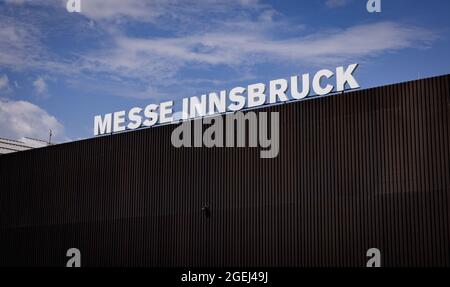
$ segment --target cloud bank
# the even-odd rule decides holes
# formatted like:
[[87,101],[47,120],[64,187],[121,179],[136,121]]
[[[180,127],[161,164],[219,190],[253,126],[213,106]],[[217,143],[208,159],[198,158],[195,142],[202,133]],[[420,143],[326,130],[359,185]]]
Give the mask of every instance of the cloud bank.
[[38,106],[26,101],[9,101],[4,99],[0,99],[0,125],[1,137],[12,139],[19,139],[25,137],[30,137],[44,140],[48,139],[49,131],[51,128],[55,141],[64,141],[68,140],[65,134],[63,125],[54,117]]

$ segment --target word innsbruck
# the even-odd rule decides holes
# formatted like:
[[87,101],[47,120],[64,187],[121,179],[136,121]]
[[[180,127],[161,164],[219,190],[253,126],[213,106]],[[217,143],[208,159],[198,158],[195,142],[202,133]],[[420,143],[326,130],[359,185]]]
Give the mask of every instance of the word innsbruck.
[[[310,74],[303,74],[301,77],[301,84],[299,84],[299,76],[293,76],[289,79],[278,79],[270,81],[268,87],[262,83],[251,84],[246,87],[235,87],[228,92],[223,90],[218,93],[214,92],[197,97],[183,98],[182,105],[181,120],[187,120],[207,116],[229,112],[235,112],[245,109],[294,100],[300,100],[309,96],[311,91],[310,78]],[[120,111],[103,115],[96,115],[94,119],[94,135],[99,135],[124,131],[127,129],[131,130],[139,128],[143,126],[150,127],[159,124],[170,123],[181,119],[174,119],[174,110],[173,112],[174,101],[168,101],[158,104],[149,104],[145,108],[137,107],[131,108],[128,112],[124,111]],[[350,89],[355,89],[360,87],[353,74],[359,64],[354,63],[345,68],[341,66],[336,68],[335,72],[325,69],[318,71],[312,78],[312,89],[315,96],[321,96],[329,94],[335,89],[336,92],[344,91],[347,83]],[[323,83],[325,79],[329,80],[335,76],[335,85],[328,83]],[[301,91],[298,89],[301,85]]]

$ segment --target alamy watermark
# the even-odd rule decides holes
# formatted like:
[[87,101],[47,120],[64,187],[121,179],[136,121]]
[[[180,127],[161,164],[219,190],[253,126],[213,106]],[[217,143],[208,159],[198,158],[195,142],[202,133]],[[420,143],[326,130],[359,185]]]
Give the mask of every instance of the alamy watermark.
[[79,249],[75,248],[71,248],[67,250],[66,255],[66,256],[70,258],[67,262],[66,265],[66,267],[81,267],[81,253]]
[[209,148],[218,147],[250,147],[254,148],[261,147],[260,158],[274,158],[278,156],[279,152],[279,112],[257,112],[250,111],[245,113],[239,112],[228,114],[224,116],[220,116],[207,117],[195,120],[186,121],[173,130],[171,137],[172,145],[177,148],[184,147],[205,147]]
[[370,258],[367,262],[366,265],[366,267],[381,267],[381,251],[377,248],[371,248],[367,250],[366,255],[366,256]]
[[[75,13],[73,12],[81,13],[82,9],[81,0],[67,0],[66,8],[69,13]],[[367,5],[366,3],[366,8],[369,13],[380,13],[381,11],[381,0],[368,0]]]
[[[366,255],[369,259],[366,264],[366,267],[381,267],[381,251],[377,248],[371,248],[367,250]],[[67,250],[66,255],[69,259],[66,264],[66,267],[81,267],[81,253],[79,249],[75,248],[71,248]],[[207,207],[203,207],[202,211],[207,209]],[[220,118],[222,117],[218,117],[216,118]]]
[[66,6],[67,11],[70,13],[75,13],[73,12],[81,13],[81,8],[82,10],[81,4],[81,0],[68,0]]
[[368,0],[366,7],[367,11],[370,13],[381,13],[381,0]]

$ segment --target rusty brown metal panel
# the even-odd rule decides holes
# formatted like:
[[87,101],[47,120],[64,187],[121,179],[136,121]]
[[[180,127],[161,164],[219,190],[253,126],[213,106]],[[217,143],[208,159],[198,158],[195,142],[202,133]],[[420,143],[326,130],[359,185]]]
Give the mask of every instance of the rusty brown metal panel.
[[[170,142],[170,135],[175,126],[162,126],[0,156],[0,265],[42,265],[65,266],[65,251],[72,246],[81,249],[83,266],[364,266],[367,260],[365,253],[371,246],[381,249],[383,266],[450,266],[450,94],[449,87],[450,75],[438,77],[264,108],[259,111],[280,112],[280,153],[276,159],[260,159],[258,148],[173,148]],[[209,206],[211,214],[208,218],[200,212],[203,206]]]

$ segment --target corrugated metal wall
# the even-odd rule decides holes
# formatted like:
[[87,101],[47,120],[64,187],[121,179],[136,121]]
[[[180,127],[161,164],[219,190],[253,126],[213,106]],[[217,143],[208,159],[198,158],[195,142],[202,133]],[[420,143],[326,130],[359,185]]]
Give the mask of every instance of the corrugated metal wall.
[[[173,148],[170,141],[171,132],[175,126],[166,126],[97,138],[13,154],[0,156],[0,265],[48,265],[65,266],[67,249],[73,247],[81,249],[82,266],[366,266],[366,250],[375,246],[382,251],[382,266],[450,266],[450,112],[449,75],[377,88],[351,92],[341,95],[265,108],[260,111],[280,111],[280,155],[274,159],[260,159],[260,148]],[[210,207],[211,214],[209,218],[202,215],[201,208],[206,205]]]

